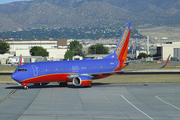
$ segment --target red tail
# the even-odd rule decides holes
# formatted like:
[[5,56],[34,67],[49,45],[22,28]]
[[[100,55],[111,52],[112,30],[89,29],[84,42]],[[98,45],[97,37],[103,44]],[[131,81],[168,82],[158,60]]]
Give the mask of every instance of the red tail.
[[109,58],[113,59],[111,58],[121,60],[126,60],[127,58],[128,46],[130,34],[131,28],[131,23],[127,23],[123,32],[117,45],[116,48],[113,53],[109,55],[106,57],[104,58],[107,59],[111,59]]
[[19,67],[22,65],[22,53],[19,58],[18,68]]

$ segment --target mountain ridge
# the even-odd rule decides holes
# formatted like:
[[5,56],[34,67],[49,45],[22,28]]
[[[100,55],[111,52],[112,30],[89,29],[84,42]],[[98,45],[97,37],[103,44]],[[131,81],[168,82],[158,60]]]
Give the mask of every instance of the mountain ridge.
[[101,26],[106,27],[121,26],[130,21],[135,27],[145,27],[168,26],[180,26],[179,17],[180,19],[180,0],[164,0],[163,2],[160,0],[145,0],[147,1],[138,0],[134,1],[130,0],[123,1],[125,0],[35,0],[33,1],[29,1],[15,2],[7,4],[0,5],[0,31],[11,31],[16,30],[19,28],[39,28],[46,27],[44,28],[63,27],[73,28],[80,27],[88,27]]

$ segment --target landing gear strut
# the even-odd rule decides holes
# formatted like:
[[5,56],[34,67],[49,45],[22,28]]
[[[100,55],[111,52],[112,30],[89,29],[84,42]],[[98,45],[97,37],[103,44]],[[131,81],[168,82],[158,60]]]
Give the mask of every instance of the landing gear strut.
[[67,87],[68,85],[68,83],[66,82],[60,82],[59,85],[61,87]]

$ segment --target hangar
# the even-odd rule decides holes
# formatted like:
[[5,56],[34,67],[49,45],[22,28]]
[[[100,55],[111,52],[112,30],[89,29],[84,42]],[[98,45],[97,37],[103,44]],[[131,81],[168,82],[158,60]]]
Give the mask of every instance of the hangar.
[[167,42],[161,45],[162,46],[157,46],[157,54],[158,56],[162,56],[162,59],[163,61],[166,60],[168,55],[171,54],[171,61],[179,61],[180,59],[180,42]]

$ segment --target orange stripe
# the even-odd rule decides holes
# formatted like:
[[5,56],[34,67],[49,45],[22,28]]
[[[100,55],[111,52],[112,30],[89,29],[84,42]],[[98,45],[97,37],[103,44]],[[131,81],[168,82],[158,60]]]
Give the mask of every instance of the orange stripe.
[[122,63],[127,60],[127,55],[128,49],[129,39],[130,35],[131,27],[130,27],[127,38],[126,39],[122,49],[121,49],[120,53],[118,57],[119,63],[116,69],[112,71],[115,71],[123,69],[123,68],[127,65]]
[[120,59],[125,60],[127,57],[127,52],[129,41],[130,33],[131,29],[130,27],[128,34],[128,36],[127,36],[124,44],[122,49],[121,49],[120,53],[118,57],[119,60],[122,60]]
[[19,82],[22,83],[29,83],[44,82],[55,82],[58,81],[56,82],[63,81],[71,81],[73,80],[69,80],[67,77],[68,75],[73,74],[75,73],[58,73],[56,74],[43,75],[41,76],[30,78]]
[[92,82],[92,80],[82,80],[81,85],[82,86],[90,85]]

